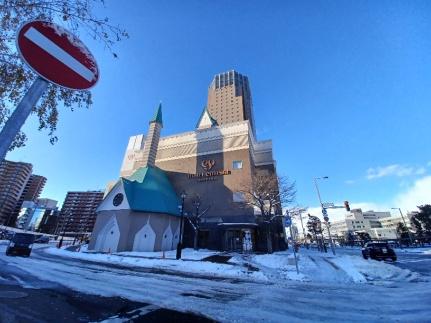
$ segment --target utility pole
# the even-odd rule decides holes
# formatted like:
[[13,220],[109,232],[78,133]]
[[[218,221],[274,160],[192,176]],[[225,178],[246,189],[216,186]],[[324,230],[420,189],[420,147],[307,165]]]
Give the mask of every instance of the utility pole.
[[177,260],[181,259],[182,247],[182,234],[183,228],[184,210],[184,202],[186,197],[186,193],[182,191],[181,195],[182,203],[180,207],[181,211],[180,225],[179,240],[177,245],[176,258]]
[[[330,240],[331,248],[333,255],[335,255],[335,249],[334,245],[330,231],[329,224],[329,219],[327,215],[327,211],[323,204],[317,182],[317,180],[322,179],[326,179],[330,178],[327,176],[322,177],[314,178],[314,182],[320,205],[321,205],[322,213],[323,214],[326,226],[327,226],[329,239]],[[323,240],[323,245],[324,243],[324,238]],[[322,237],[323,239],[323,235],[322,233]]]
[[403,221],[404,225],[408,231],[409,238],[411,246],[412,244],[413,246],[413,241],[410,230],[409,229],[406,224],[406,222],[402,212],[400,208],[390,208],[393,209],[398,209],[399,212]]

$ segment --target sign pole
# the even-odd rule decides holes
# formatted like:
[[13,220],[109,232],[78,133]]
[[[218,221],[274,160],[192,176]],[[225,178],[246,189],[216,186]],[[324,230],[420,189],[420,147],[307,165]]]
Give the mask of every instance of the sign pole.
[[30,114],[33,108],[36,104],[47,88],[49,84],[47,81],[38,76],[32,85],[10,117],[7,121],[0,133],[0,162],[4,160],[6,156],[8,150],[17,134],[18,134],[21,128]]
[[294,255],[295,263],[297,274],[299,274],[298,264],[295,247],[295,239],[292,230],[292,219],[289,213],[289,210],[286,210],[285,222],[285,226],[288,226],[290,230],[290,233],[292,241],[292,247]]
[[299,274],[298,264],[295,247],[295,239],[292,232],[292,226],[288,227],[290,228],[290,232],[292,240],[294,257],[295,259],[295,263],[297,274]]

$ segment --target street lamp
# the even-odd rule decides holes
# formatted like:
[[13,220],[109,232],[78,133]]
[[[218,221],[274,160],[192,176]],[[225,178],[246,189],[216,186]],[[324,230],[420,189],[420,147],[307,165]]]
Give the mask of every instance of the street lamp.
[[181,212],[180,224],[180,228],[179,239],[177,246],[176,259],[181,259],[182,245],[182,235],[183,227],[184,209],[184,201],[187,195],[184,191],[181,193],[181,197],[182,203],[179,207]]
[[197,250],[198,250],[198,234],[200,217],[199,216],[199,210],[200,204],[201,204],[199,195],[196,195],[196,198],[192,205],[194,205],[196,210],[195,221],[195,228],[194,239],[194,249]]
[[398,210],[402,218],[404,225],[408,231],[409,239],[412,246],[413,244],[413,242],[412,237],[410,231],[407,226],[402,212],[400,208],[392,208],[390,209],[397,210]]
[[335,250],[334,245],[330,231],[330,226],[328,221],[326,221],[328,219],[326,215],[326,210],[323,206],[323,205],[320,193],[317,182],[317,180],[323,179],[327,179],[330,177],[326,176],[322,176],[324,177],[320,177],[314,178],[314,182],[320,205],[321,205],[322,213],[323,215],[324,213],[324,219],[326,216],[325,222],[326,225],[328,230],[329,239],[331,244],[331,249],[334,256],[335,254]]

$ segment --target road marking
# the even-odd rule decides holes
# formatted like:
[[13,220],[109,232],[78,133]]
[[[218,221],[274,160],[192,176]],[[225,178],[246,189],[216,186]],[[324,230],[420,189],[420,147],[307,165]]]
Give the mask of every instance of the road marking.
[[60,47],[32,26],[25,32],[24,36],[39,47],[71,69],[89,82],[93,80],[95,76],[93,72]]
[[159,306],[153,305],[147,305],[140,308],[138,308],[128,311],[130,312],[123,313],[120,315],[115,315],[108,318],[98,322],[101,323],[112,323],[129,322],[134,320],[132,319],[136,319],[145,315],[151,312],[161,309]]

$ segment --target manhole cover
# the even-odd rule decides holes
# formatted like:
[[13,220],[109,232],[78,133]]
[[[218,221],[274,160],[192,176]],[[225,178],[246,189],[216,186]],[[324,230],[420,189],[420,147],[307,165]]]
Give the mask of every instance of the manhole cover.
[[0,291],[0,298],[16,299],[21,298],[27,297],[28,295],[27,293],[14,291]]

